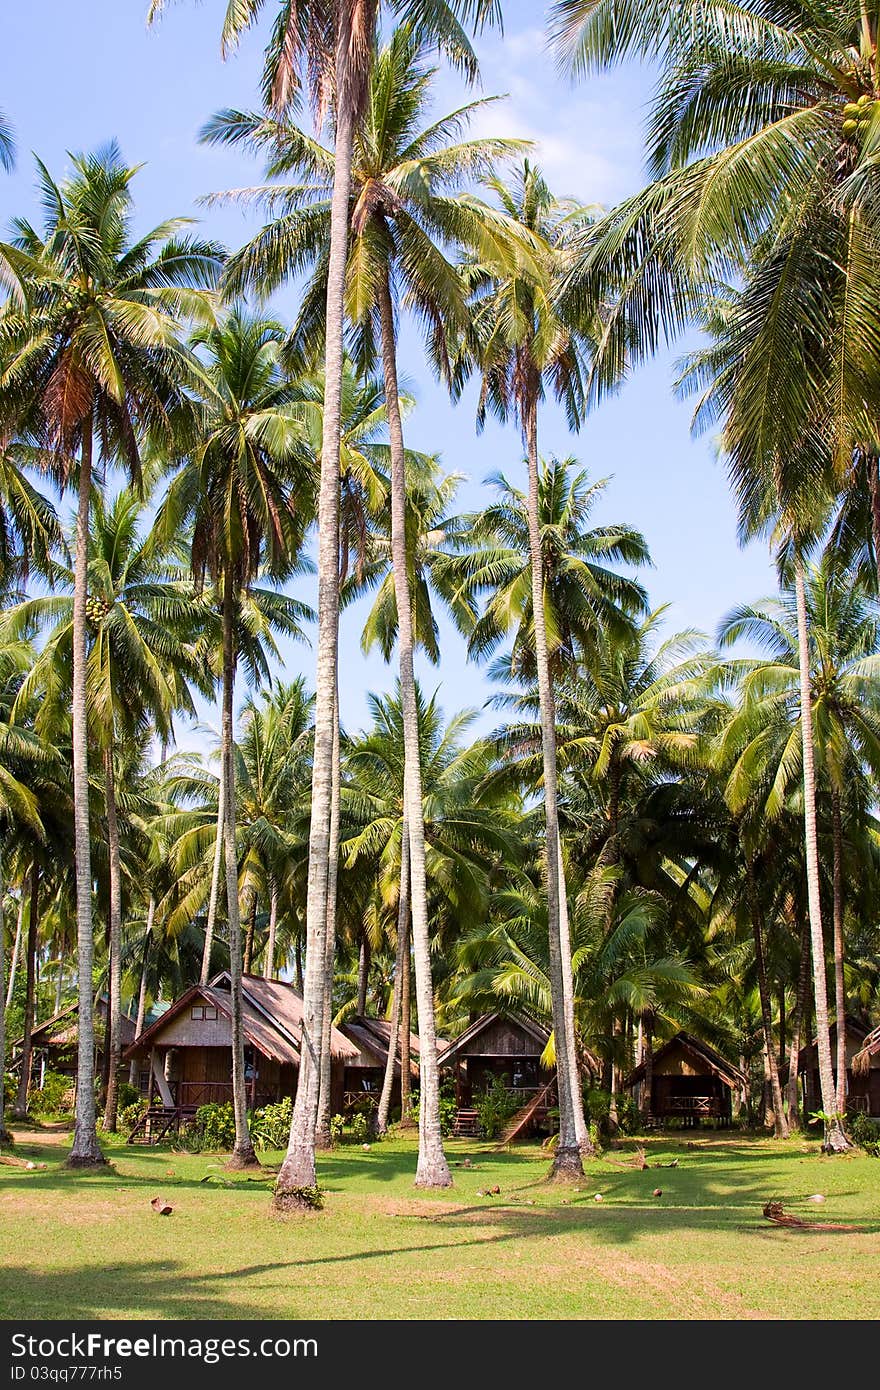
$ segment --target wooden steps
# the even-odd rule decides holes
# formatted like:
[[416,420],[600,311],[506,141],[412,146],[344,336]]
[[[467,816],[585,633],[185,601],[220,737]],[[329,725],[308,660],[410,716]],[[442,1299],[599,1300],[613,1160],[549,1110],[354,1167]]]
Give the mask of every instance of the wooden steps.
[[549,1095],[553,1083],[551,1082],[534,1094],[524,1106],[513,1115],[504,1130],[498,1142],[498,1148],[504,1147],[523,1135],[539,1111],[547,1108]]
[[152,1106],[141,1117],[130,1133],[126,1142],[130,1145],[137,1144],[153,1145],[159,1143],[173,1129],[177,1130],[184,1116],[180,1107]]
[[461,1108],[457,1111],[453,1125],[452,1132],[453,1137],[479,1137],[481,1129],[478,1113],[475,1109]]

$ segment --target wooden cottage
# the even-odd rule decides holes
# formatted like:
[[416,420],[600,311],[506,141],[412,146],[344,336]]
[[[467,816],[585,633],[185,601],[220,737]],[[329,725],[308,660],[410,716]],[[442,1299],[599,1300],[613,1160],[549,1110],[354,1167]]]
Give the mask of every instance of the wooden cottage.
[[[223,972],[207,985],[194,985],[169,1007],[162,1017],[141,1033],[126,1053],[126,1059],[148,1059],[150,1107],[168,1123],[152,1126],[154,1138],[193,1114],[201,1105],[232,1100],[232,1036],[230,982],[228,972]],[[245,1072],[249,1107],[254,1108],[295,1095],[299,1068],[302,1021],[302,997],[292,985],[245,974],[242,983],[242,1018],[245,1043]],[[335,1028],[331,1029],[331,1109],[334,1114],[342,1110],[346,1065],[359,1059],[359,1048]]]
[[547,1028],[522,1014],[493,1012],[481,1016],[441,1051],[439,1059],[441,1070],[452,1071],[458,1112],[454,1132],[458,1134],[474,1134],[478,1132],[478,1118],[473,1101],[500,1080],[515,1097],[522,1100],[520,1111],[521,1121],[507,1138],[519,1137],[523,1132],[545,1128],[548,1121],[548,1110],[555,1106],[555,1072],[544,1069],[540,1060],[549,1039]]
[[[354,1015],[339,1023],[339,1030],[358,1050],[358,1057],[346,1059],[344,1067],[343,1105],[342,1113],[349,1113],[373,1101],[378,1104],[384,1078],[390,1042],[390,1020]],[[395,1053],[394,1074],[391,1103],[392,1107],[400,1105],[401,1050],[398,1042]],[[410,1072],[413,1083],[418,1084],[419,1037],[410,1033]]]
[[[31,1035],[32,1049],[31,1084],[35,1087],[41,1086],[46,1070],[70,1077],[71,1084],[75,1083],[77,1072],[78,1022],[78,1003],[74,1001],[56,1014],[34,1028]],[[95,1000],[95,1074],[100,1077],[103,1073],[104,1061],[104,1048],[108,1003],[105,995]],[[121,1018],[121,1044],[123,1051],[133,1043],[135,1038],[135,1022],[123,1014]],[[12,1046],[11,1070],[19,1069],[24,1040],[20,1037]]]
[[[847,1097],[847,1111],[863,1113],[871,1118],[880,1119],[880,1027],[872,1031],[849,1017],[846,1021]],[[815,1039],[811,1044],[800,1050],[798,1067],[803,1087],[804,1110],[807,1115],[822,1109],[817,1043]],[[836,1086],[837,1034],[836,1023],[829,1028],[832,1061]]]
[[709,1120],[720,1126],[729,1125],[733,1111],[733,1093],[740,1095],[748,1081],[742,1072],[708,1044],[687,1032],[681,1031],[652,1054],[650,1069],[650,1097],[645,1096],[647,1064],[644,1059],[626,1078],[625,1087],[632,1092],[646,1120],[661,1124],[674,1119],[688,1126]]

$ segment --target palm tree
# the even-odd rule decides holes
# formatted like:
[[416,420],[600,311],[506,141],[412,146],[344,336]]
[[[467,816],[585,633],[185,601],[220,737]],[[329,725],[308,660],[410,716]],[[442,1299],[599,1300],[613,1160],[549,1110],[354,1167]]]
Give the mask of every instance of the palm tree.
[[590,339],[563,316],[555,298],[568,235],[587,216],[585,210],[555,200],[539,171],[526,160],[509,187],[497,181],[491,185],[508,219],[537,249],[533,258],[524,259],[519,240],[500,241],[493,260],[470,267],[474,304],[474,327],[457,372],[460,381],[472,365],[483,377],[477,424],[481,425],[489,408],[503,420],[513,414],[520,428],[526,450],[528,478],[527,512],[535,660],[542,723],[543,788],[546,826],[545,869],[560,1113],[560,1137],[552,1165],[555,1177],[579,1177],[582,1172],[580,1151],[588,1142],[582,1111],[575,1044],[568,930],[562,903],[555,737],[555,713],[545,610],[538,440],[538,406],[548,386],[564,403],[570,424],[577,428],[585,407],[586,354]]
[[[836,1112],[844,1113],[846,1094],[844,944],[844,813],[847,806],[855,820],[866,816],[871,797],[868,788],[880,774],[880,704],[878,700],[878,622],[875,604],[862,592],[850,573],[840,569],[833,551],[826,551],[819,565],[804,572],[804,598],[808,620],[812,716],[818,783],[828,796],[835,979],[835,1013],[838,1029]],[[771,818],[779,815],[792,788],[802,773],[802,738],[799,693],[798,597],[789,587],[781,599],[738,608],[723,621],[719,639],[726,645],[743,636],[765,648],[770,659],[747,663],[743,683],[744,705],[732,731],[740,749],[734,772],[745,786],[763,776],[767,784],[764,813]]]
[[[25,643],[4,641],[0,647],[0,1076],[6,1076],[6,1006],[5,925],[2,919],[6,888],[4,877],[4,859],[8,840],[23,828],[29,835],[42,836],[38,798],[30,788],[35,772],[47,759],[47,752],[29,729],[18,724],[11,716],[20,679],[31,655]],[[8,1143],[10,1138],[5,1121],[5,1089],[0,1095],[0,1145]]]
[[[176,583],[175,566],[182,556],[179,543],[170,549],[154,528],[145,525],[151,502],[132,488],[122,488],[108,507],[99,493],[93,497],[88,556],[87,649],[88,716],[95,744],[102,756],[109,874],[109,951],[110,967],[108,1031],[109,1069],[103,1128],[114,1133],[121,1048],[122,867],[117,809],[117,749],[149,732],[166,742],[172,737],[174,713],[194,714],[190,685],[200,686],[202,695],[210,695],[212,684],[197,657],[196,642],[210,615],[189,586]],[[19,695],[25,701],[42,688],[44,699],[34,722],[37,731],[51,727],[69,706],[72,644],[72,598],[47,597],[27,600],[7,616],[10,629],[29,629],[54,623]],[[63,565],[54,566],[54,588],[74,589],[75,575]]]
[[8,172],[14,167],[15,157],[15,142],[13,130],[4,112],[0,111],[0,164]]
[[75,158],[72,175],[60,186],[38,162],[39,187],[46,212],[43,236],[24,220],[16,223],[14,240],[0,245],[9,295],[0,317],[0,341],[5,368],[0,388],[0,417],[5,434],[39,450],[41,459],[64,486],[77,474],[78,493],[73,614],[73,753],[77,883],[79,1028],[77,1111],[70,1166],[89,1166],[103,1162],[95,1127],[91,893],[92,889],[89,836],[86,668],[87,650],[87,552],[95,438],[104,463],[121,461],[132,474],[139,473],[139,438],[146,429],[167,433],[168,418],[182,403],[181,382],[192,378],[197,367],[180,342],[180,316],[204,312],[204,287],[214,283],[220,260],[215,247],[180,236],[181,221],[167,221],[135,241],[132,237],[132,181],[136,170],[125,165],[115,144],[94,155]]
[[[452,941],[464,925],[486,917],[497,863],[514,864],[521,855],[517,816],[508,791],[489,780],[492,752],[482,740],[469,746],[464,738],[475,717],[473,711],[461,711],[445,724],[436,695],[427,701],[415,686],[420,736],[420,765],[423,770],[423,810],[427,898],[435,940]],[[389,928],[395,915],[397,947],[392,1008],[392,1033],[396,1023],[401,1033],[401,1069],[408,1069],[410,866],[411,841],[406,834],[406,752],[403,739],[404,711],[399,683],[395,697],[369,696],[372,728],[344,746],[342,799],[343,833],[340,849],[346,871],[363,866],[375,873],[377,894]],[[386,1124],[391,1086],[388,1082],[380,1129]]]
[[[445,255],[445,244],[464,238],[479,239],[484,219],[449,194],[469,179],[487,173],[492,160],[512,149],[508,141],[489,140],[460,142],[457,137],[477,103],[425,127],[426,109],[435,70],[425,64],[422,44],[411,27],[403,26],[377,55],[369,84],[369,99],[354,139],[351,172],[351,241],[345,307],[358,330],[360,354],[368,361],[377,327],[381,350],[390,441],[393,566],[403,693],[408,713],[406,736],[412,757],[418,745],[413,696],[411,595],[407,581],[405,526],[406,468],[398,380],[394,297],[404,295],[427,324],[436,350],[452,322],[465,323],[463,286]],[[285,124],[229,112],[221,114],[206,130],[207,139],[250,144],[271,154],[270,173],[295,172],[299,186],[286,192],[270,186],[269,198],[281,201],[283,212],[229,265],[229,284],[236,289],[256,284],[266,294],[298,266],[311,262],[317,266],[292,338],[307,359],[323,346],[327,328],[319,309],[325,304],[332,222],[330,184],[335,178],[334,154]],[[432,1011],[432,991],[424,903],[420,773],[413,766],[410,863],[415,961],[422,1053],[422,1142],[416,1180],[419,1186],[446,1186],[451,1180],[440,1142],[438,1073]],[[305,197],[302,177],[315,185]],[[303,1107],[313,1092],[301,1090]]]
[[247,1127],[241,1000],[242,941],[239,915],[234,752],[234,686],[238,663],[237,620],[242,598],[261,570],[278,579],[294,568],[311,512],[311,482],[304,464],[300,430],[293,407],[294,387],[280,371],[280,355],[284,335],[280,324],[234,309],[196,339],[206,358],[205,381],[194,427],[180,450],[181,464],[168,489],[157,524],[161,534],[171,537],[192,526],[191,564],[198,585],[209,575],[222,601],[223,664],[221,757],[224,816],[224,846],[233,1030],[233,1090],[236,1136],[231,1165],[239,1168],[256,1162]]

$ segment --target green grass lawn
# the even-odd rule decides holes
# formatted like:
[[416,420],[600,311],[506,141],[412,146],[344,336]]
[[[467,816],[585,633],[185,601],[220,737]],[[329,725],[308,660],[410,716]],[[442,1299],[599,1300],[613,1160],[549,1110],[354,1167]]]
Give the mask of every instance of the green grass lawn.
[[[327,1195],[324,1212],[284,1219],[270,1215],[270,1177],[257,1181],[223,1173],[222,1157],[108,1145],[112,1166],[98,1173],[69,1173],[61,1167],[69,1136],[29,1129],[18,1133],[15,1155],[49,1164],[46,1170],[0,1166],[0,1315],[4,1318],[588,1318],[874,1318],[880,1313],[880,1161],[861,1155],[825,1159],[813,1141],[775,1142],[738,1135],[656,1136],[643,1141],[650,1164],[678,1158],[678,1167],[642,1171],[594,1160],[579,1191],[546,1184],[547,1156],[529,1145],[503,1154],[471,1140],[447,1145],[456,1185],[448,1194],[414,1190],[415,1140],[395,1139],[366,1148],[342,1146],[320,1163],[319,1180]],[[805,1219],[853,1224],[855,1231],[792,1230],[771,1226],[761,1212],[770,1197]],[[159,1194],[175,1208],[167,1219],[153,1214],[149,1200]],[[609,1156],[619,1163],[634,1147],[633,1142]],[[827,1198],[821,1206],[808,1200],[817,1191]]]

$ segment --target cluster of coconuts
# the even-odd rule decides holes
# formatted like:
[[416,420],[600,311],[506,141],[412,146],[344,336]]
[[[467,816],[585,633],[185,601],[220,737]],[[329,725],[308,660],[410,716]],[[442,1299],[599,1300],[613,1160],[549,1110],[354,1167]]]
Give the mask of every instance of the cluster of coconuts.
[[89,624],[94,627],[98,627],[104,620],[109,610],[109,605],[101,598],[91,596],[86,599],[86,617]]
[[844,106],[843,111],[844,118],[842,128],[843,134],[849,139],[865,132],[871,122],[875,100],[870,94],[863,93],[856,102],[849,102]]

